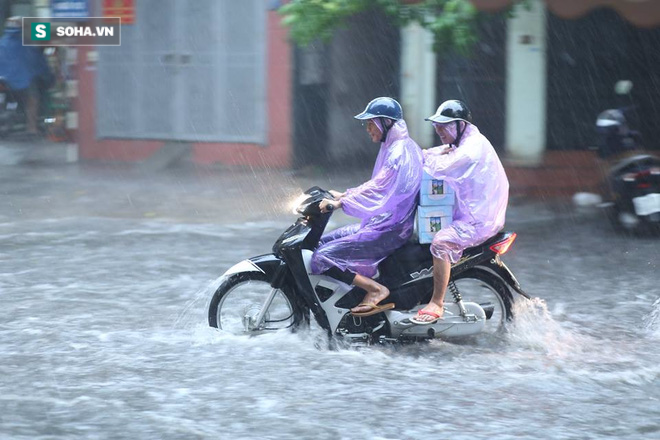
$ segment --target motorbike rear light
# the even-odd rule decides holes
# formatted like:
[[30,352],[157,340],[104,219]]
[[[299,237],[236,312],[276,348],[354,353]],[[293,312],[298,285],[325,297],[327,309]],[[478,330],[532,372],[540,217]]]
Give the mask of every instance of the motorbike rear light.
[[488,248],[497,254],[501,255],[505,254],[516,239],[517,235],[516,233],[513,233],[504,240],[494,244]]
[[638,179],[644,176],[640,173],[627,173],[622,176],[623,181],[628,182],[634,182]]
[[637,172],[627,173],[622,176],[622,179],[627,182],[634,182],[638,180],[642,180],[652,175],[656,175],[660,174],[660,168],[655,167],[651,168],[641,171]]

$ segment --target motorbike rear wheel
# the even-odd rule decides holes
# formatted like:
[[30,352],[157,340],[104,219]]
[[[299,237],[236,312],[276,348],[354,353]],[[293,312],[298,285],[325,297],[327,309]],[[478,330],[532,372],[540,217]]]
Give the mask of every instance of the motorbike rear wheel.
[[[461,273],[452,279],[465,302],[473,302],[479,304],[483,307],[492,307],[492,313],[490,317],[486,322],[484,333],[495,333],[503,329],[505,323],[513,318],[512,306],[514,301],[513,295],[503,280],[499,277],[485,270],[477,268],[473,268]],[[453,301],[451,290],[448,288],[446,302]]]
[[627,235],[635,235],[640,229],[641,225],[641,221],[634,212],[634,208],[632,206],[626,207],[619,203],[615,203],[607,208],[606,214],[612,228],[617,233]]
[[260,326],[256,326],[256,318],[272,290],[268,277],[264,273],[251,271],[233,274],[221,283],[213,296],[209,308],[208,317],[209,325],[237,335],[244,334],[254,334],[266,331],[273,331],[288,328],[292,329],[298,326],[302,320],[302,310],[287,289],[277,289],[274,297],[268,309]]

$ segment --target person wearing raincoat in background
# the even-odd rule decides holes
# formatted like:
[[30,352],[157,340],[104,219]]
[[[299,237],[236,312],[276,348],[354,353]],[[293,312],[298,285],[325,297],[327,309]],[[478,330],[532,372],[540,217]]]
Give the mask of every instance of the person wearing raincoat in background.
[[454,189],[456,196],[452,223],[435,234],[430,249],[433,256],[433,269],[434,291],[430,302],[410,320],[418,324],[430,324],[442,319],[444,299],[450,276],[451,264],[458,262],[465,249],[480,244],[496,234],[503,227],[508,200],[509,184],[505,171],[492,145],[472,122],[471,114],[468,108],[462,101],[450,100],[440,104],[435,114],[425,120],[432,122],[436,131],[444,145],[424,150],[424,170],[435,179],[441,179]]
[[393,303],[378,305],[389,296],[389,290],[371,278],[376,275],[379,263],[408,241],[413,232],[414,220],[422,174],[422,155],[420,147],[409,136],[400,104],[390,97],[380,97],[371,101],[363,112],[354,117],[366,122],[366,129],[374,143],[380,143],[380,148],[370,180],[359,186],[342,193],[331,191],[335,200],[324,199],[319,206],[323,210],[342,208],[346,214],[362,219],[361,223],[343,227],[324,235],[311,260],[312,274],[324,274],[361,288],[367,292],[362,302],[350,311],[357,316],[369,316],[394,307]]
[[0,40],[0,75],[11,91],[17,95],[26,114],[26,131],[31,134],[38,134],[38,120],[41,97],[53,83],[55,79],[51,71],[40,47],[24,46],[22,39],[22,17],[15,16],[7,19],[5,25],[5,31]]

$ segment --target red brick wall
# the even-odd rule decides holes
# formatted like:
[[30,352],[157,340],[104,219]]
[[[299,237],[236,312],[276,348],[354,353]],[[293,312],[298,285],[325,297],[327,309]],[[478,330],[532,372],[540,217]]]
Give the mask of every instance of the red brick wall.
[[546,151],[541,165],[537,167],[526,167],[518,166],[509,162],[505,158],[503,162],[510,184],[510,195],[515,196],[544,198],[558,198],[569,197],[578,192],[600,192],[603,177],[599,168],[596,153],[589,151]]

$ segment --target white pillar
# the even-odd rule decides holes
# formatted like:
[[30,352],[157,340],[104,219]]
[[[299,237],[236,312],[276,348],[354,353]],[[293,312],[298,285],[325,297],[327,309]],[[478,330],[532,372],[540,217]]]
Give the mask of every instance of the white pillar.
[[541,0],[533,0],[528,3],[532,7],[529,11],[522,5],[517,5],[515,12],[515,17],[508,20],[507,50],[507,79],[506,143],[507,157],[512,161],[524,165],[534,166],[541,163],[546,144],[546,15],[545,6]]
[[431,124],[424,119],[435,112],[438,103],[435,102],[436,72],[436,56],[433,50],[433,34],[416,23],[411,23],[401,30],[401,104],[404,111],[404,116],[411,136],[422,148],[433,146],[433,138],[434,132]]
[[50,0],[33,0],[33,4],[36,17],[50,17],[51,15]]

